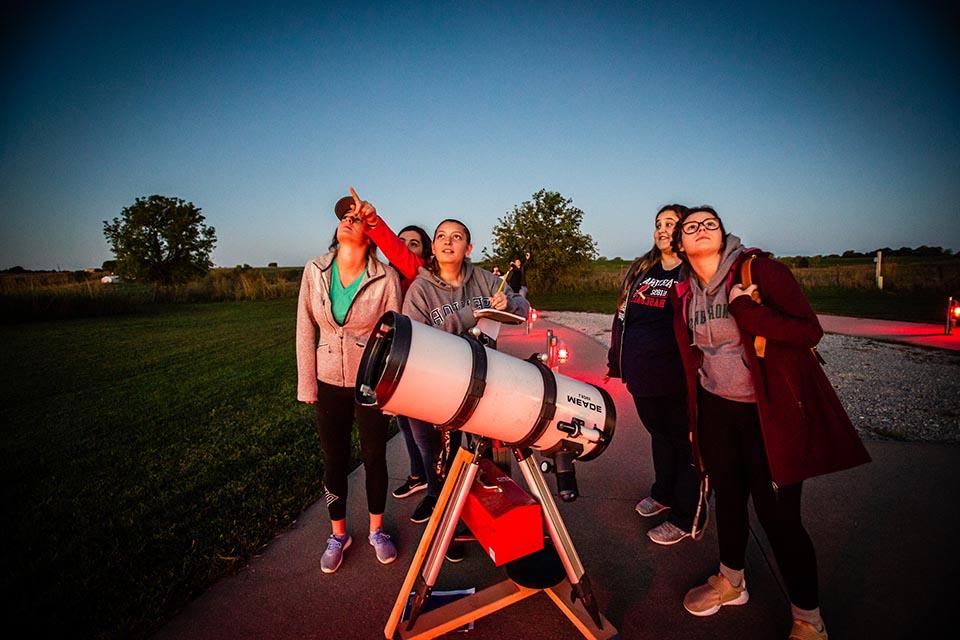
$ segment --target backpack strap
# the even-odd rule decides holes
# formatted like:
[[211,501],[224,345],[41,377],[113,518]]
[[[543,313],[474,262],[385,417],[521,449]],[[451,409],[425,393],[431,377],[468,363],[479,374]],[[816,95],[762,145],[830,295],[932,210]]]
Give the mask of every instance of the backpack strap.
[[[745,288],[750,287],[752,283],[751,267],[753,260],[758,256],[754,253],[741,263],[741,285]],[[765,354],[766,338],[761,336],[755,336],[754,341],[754,347],[758,358],[764,358]],[[762,303],[762,298],[758,289],[752,292],[751,297],[758,304]]]

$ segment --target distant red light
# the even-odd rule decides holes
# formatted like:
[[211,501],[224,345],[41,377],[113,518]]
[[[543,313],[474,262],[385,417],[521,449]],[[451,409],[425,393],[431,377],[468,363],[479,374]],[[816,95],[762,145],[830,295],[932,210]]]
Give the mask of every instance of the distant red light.
[[960,305],[954,305],[952,309],[952,315],[956,318],[960,318]]
[[531,309],[530,316],[531,321],[535,321],[539,319],[539,314],[537,310],[535,309]]

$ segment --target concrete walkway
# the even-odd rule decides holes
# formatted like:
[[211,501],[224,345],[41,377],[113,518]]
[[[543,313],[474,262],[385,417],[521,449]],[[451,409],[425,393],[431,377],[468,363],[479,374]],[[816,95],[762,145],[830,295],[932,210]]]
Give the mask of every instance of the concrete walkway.
[[[932,637],[934,628],[952,628],[950,608],[960,577],[956,548],[960,514],[953,502],[960,493],[960,446],[868,441],[873,463],[805,483],[804,518],[818,553],[822,608],[832,639]],[[746,570],[751,599],[746,606],[725,608],[710,618],[697,618],[686,613],[681,604],[684,592],[717,571],[716,525],[710,525],[703,540],[662,548],[648,541],[644,533],[659,520],[641,520],[633,510],[637,500],[647,494],[653,478],[648,437],[623,386],[612,380],[607,386],[617,404],[618,418],[615,440],[601,457],[577,466],[581,498],[573,503],[560,503],[561,512],[591,581],[602,612],[620,630],[621,638],[682,639],[785,638],[790,625],[789,606],[762,530],[754,523]],[[348,520],[353,542],[338,573],[326,575],[318,569],[330,523],[323,503],[313,504],[290,530],[277,537],[261,556],[196,599],[155,636],[160,639],[379,638],[423,529],[407,520],[421,494],[402,500],[387,499],[386,527],[398,543],[399,561],[387,566],[378,565],[366,540],[366,511],[362,467],[351,475]],[[472,631],[445,637],[484,640],[520,638],[569,640],[582,637],[543,593],[477,621]],[[541,350],[549,327],[572,349],[572,360],[560,372],[600,385],[607,350],[586,335],[542,320],[529,337],[515,327],[501,333],[501,350],[523,357]],[[466,561],[442,566],[437,589],[483,588],[504,578],[476,545],[469,545]],[[401,437],[388,443],[388,460],[392,489],[407,476],[407,457]]]

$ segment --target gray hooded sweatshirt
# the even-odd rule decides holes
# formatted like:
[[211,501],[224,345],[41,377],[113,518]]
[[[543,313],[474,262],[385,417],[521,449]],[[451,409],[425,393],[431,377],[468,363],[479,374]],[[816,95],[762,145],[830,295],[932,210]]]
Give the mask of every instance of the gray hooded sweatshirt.
[[[458,288],[453,287],[425,268],[420,268],[417,276],[407,291],[403,305],[403,313],[415,321],[432,325],[449,333],[459,334],[475,325],[474,309],[490,308],[490,298],[494,295],[502,280],[486,270],[475,267],[468,259],[463,262],[464,275],[462,285]],[[503,290],[507,297],[508,304],[506,311],[522,316],[527,316],[530,304],[506,284]]]
[[744,249],[738,236],[727,234],[726,245],[716,272],[704,286],[694,274],[690,276],[691,296],[687,314],[688,325],[693,335],[693,342],[703,353],[703,362],[699,374],[701,384],[706,391],[729,400],[740,402],[757,402],[750,372],[746,363],[746,355],[742,344],[740,331],[735,321],[728,313],[728,292],[725,284],[730,269]]

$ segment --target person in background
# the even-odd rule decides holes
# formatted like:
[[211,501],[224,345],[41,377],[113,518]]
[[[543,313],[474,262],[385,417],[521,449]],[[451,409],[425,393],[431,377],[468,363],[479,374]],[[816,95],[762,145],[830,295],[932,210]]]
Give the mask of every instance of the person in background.
[[400,310],[401,294],[398,274],[375,258],[375,249],[364,232],[362,220],[350,212],[349,198],[342,198],[334,208],[340,221],[328,253],[305,264],[300,287],[296,325],[297,399],[315,406],[316,425],[324,456],[324,490],[332,527],[321,561],[323,573],[334,573],[342,563],[344,552],[352,542],[346,523],[347,481],[354,417],[358,425],[362,457],[365,469],[369,527],[368,540],[381,564],[395,561],[397,550],[382,525],[388,482],[386,455],[388,418],[377,410],[356,405],[353,395],[356,377],[366,341],[383,312]]
[[[652,249],[632,263],[620,287],[617,310],[613,320],[611,343],[608,355],[608,377],[621,378],[634,400],[641,422],[650,434],[654,473],[654,481],[649,495],[638,502],[634,510],[647,519],[669,510],[668,519],[647,531],[647,536],[658,545],[673,545],[698,532],[693,526],[699,495],[699,476],[693,465],[689,438],[683,370],[673,332],[673,313],[667,294],[681,278],[681,260],[673,251],[671,244],[675,224],[687,208],[677,203],[663,206],[656,214]],[[700,524],[701,530],[706,522],[706,511],[702,511]]]
[[500,270],[499,266],[494,265],[491,269],[491,272],[494,276],[498,277],[502,277],[502,274]]
[[528,288],[525,273],[527,264],[530,258],[530,253],[526,252],[523,259],[516,257],[511,261],[507,276],[507,283],[511,288],[514,291],[524,298],[527,298]]
[[[740,605],[749,601],[744,565],[749,526],[747,504],[749,497],[769,541],[788,592],[793,622],[789,635],[792,640],[827,639],[827,633],[820,609],[815,549],[801,519],[801,494],[804,479],[866,463],[870,458],[813,351],[823,334],[819,321],[789,269],[758,250],[746,250],[736,236],[727,233],[715,209],[703,205],[682,213],[673,233],[673,248],[689,268],[689,275],[671,291],[675,335],[685,369],[692,450],[698,470],[706,474],[715,495],[720,562],[719,573],[686,594],[683,606],[693,615],[709,617],[727,605]],[[751,285],[742,286],[743,262],[750,259]]]

